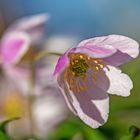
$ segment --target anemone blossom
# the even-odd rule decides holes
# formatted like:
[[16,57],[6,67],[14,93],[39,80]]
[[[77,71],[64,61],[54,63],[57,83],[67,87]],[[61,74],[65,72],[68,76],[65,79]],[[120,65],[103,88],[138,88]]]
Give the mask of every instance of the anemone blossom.
[[85,123],[93,128],[97,128],[102,125],[107,121],[109,110],[109,99],[108,94],[114,94],[124,96],[130,96],[130,91],[133,87],[133,84],[129,76],[121,72],[117,67],[137,57],[139,53],[139,46],[137,42],[130,38],[124,36],[118,35],[110,35],[108,36],[97,37],[82,41],[76,48],[72,48],[65,52],[59,59],[55,69],[54,74],[56,77],[61,90],[66,101],[69,107],[73,113],[80,117]]
[[18,63],[21,59],[27,52],[30,48],[36,46],[40,41],[43,35],[44,31],[45,25],[48,19],[48,15],[46,14],[40,14],[38,15],[30,16],[22,18],[16,21],[10,26],[7,29],[4,33],[0,41],[0,54],[2,61],[2,65],[4,65],[4,67],[10,66]]
[[18,86],[23,90],[26,95],[27,95],[29,88],[30,70],[31,69],[27,68],[26,64],[22,63],[22,65],[17,65],[23,58],[24,57],[28,54],[28,62],[26,63],[30,63],[31,60],[36,52],[39,43],[43,36],[45,30],[45,26],[48,20],[48,15],[47,13],[43,13],[41,14],[23,17],[13,22],[7,29],[4,33],[0,41],[0,54],[1,58],[2,68],[6,76],[11,80]]

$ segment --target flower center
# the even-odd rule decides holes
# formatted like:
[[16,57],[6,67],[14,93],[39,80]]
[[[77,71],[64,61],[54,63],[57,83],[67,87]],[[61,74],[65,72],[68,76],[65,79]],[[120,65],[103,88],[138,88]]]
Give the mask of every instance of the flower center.
[[[88,89],[88,85],[87,74],[89,74],[90,78],[91,76],[93,80],[90,81],[91,82],[93,81],[93,84],[97,84],[96,83],[97,78],[96,78],[99,71],[106,67],[108,69],[106,66],[105,64],[104,66],[103,60],[99,59],[95,59],[88,56],[84,54],[78,53],[73,53],[69,54],[70,63],[68,67],[65,71],[64,73],[64,77],[68,84],[70,89],[75,92],[78,93],[82,90],[86,90]],[[87,71],[90,69],[92,72]]]
[[85,73],[86,73],[88,69],[88,65],[87,65],[86,61],[82,55],[80,55],[79,58],[77,58],[71,61],[70,64],[70,68],[73,73],[74,76],[77,77],[85,75]]

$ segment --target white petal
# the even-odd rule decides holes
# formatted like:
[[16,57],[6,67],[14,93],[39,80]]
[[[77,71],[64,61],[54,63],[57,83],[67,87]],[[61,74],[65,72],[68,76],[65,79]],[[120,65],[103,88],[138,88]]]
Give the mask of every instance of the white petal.
[[108,71],[106,71],[106,75],[108,76],[110,82],[110,86],[108,90],[108,93],[113,94],[114,94],[118,95],[123,96],[125,97],[130,95],[130,91],[133,87],[133,85],[132,81],[128,75],[121,72],[121,70],[111,66],[108,66],[110,70]]

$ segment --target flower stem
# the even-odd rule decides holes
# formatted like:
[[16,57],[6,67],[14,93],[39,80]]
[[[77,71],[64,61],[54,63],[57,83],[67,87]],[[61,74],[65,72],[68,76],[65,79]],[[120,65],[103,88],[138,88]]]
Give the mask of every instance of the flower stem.
[[35,90],[34,92],[35,86],[35,72],[36,74],[35,69],[35,63],[33,62],[31,62],[30,65],[31,66],[30,71],[30,81],[29,94],[28,98],[29,108],[29,114],[30,128],[31,137],[34,137],[35,125],[33,113],[33,106],[35,99],[35,92],[34,94]]
[[41,52],[36,56],[34,60],[35,62],[49,55],[61,56],[63,54],[55,52],[41,51],[43,52]]

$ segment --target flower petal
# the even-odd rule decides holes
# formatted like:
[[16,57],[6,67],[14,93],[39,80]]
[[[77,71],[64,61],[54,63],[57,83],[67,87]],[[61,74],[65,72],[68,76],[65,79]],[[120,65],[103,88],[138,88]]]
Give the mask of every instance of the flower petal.
[[115,53],[116,53],[117,50],[113,47],[111,45],[105,44],[104,45],[100,44],[94,44],[94,40],[93,42],[94,39],[90,39],[88,40],[82,41],[78,46],[75,51],[75,53],[82,53],[86,54],[91,57],[96,58],[105,58],[111,56]]
[[108,93],[113,94],[114,94],[118,95],[123,96],[125,97],[130,95],[130,91],[133,87],[133,84],[131,80],[128,75],[121,72],[121,70],[111,66],[108,66],[110,70],[108,71],[106,71],[106,75],[107,75],[110,81],[110,86],[108,90]]
[[29,47],[30,43],[30,39],[28,35],[26,33],[22,32],[12,32],[8,34],[5,34],[3,38],[2,37],[1,46],[1,52],[3,64],[13,64],[17,63],[24,54],[25,54]]
[[[80,93],[74,93],[71,89],[70,91],[66,82],[65,82],[63,78],[63,73],[59,78],[58,82],[65,97],[69,103],[70,108],[74,113],[80,117],[80,119],[84,121],[85,123],[93,128],[97,128],[102,125],[107,121],[109,109],[109,99],[105,91],[92,83],[91,80],[91,76],[89,74],[88,77],[88,85],[88,89],[86,92],[86,94],[82,89]],[[101,81],[100,82],[101,84]]]
[[105,58],[105,59],[108,63],[109,65],[109,63],[116,66],[120,65],[129,61],[132,59],[137,57],[139,53],[139,47],[138,43],[134,40],[128,37],[127,37],[120,35],[108,35],[110,36],[95,37],[95,38],[83,41],[78,45],[81,47],[85,47],[85,46],[89,48],[93,47],[94,49],[94,46],[98,46],[104,48],[104,47],[107,48],[111,46],[115,49],[118,51],[108,58]]
[[88,45],[92,44],[90,45],[110,45],[123,53],[125,53],[129,55],[134,58],[138,56],[139,52],[139,44],[134,40],[128,37],[120,35],[107,35],[109,36],[95,37],[95,38],[83,41],[78,45],[81,46]]
[[68,65],[69,64],[69,60],[66,54],[65,54],[61,56],[60,57],[57,63],[55,68],[53,76],[54,75],[55,76],[60,74]]
[[72,99],[70,95],[69,89],[67,87],[66,83],[64,82],[62,77],[64,76],[60,76],[58,77],[58,81],[60,88],[61,92],[69,108],[76,116],[77,114],[77,112],[74,107],[72,103]]
[[69,52],[72,52],[76,49],[74,48],[70,48],[72,49],[68,49],[62,56],[59,57],[61,58],[59,58],[54,71],[53,75],[56,76],[60,74],[62,71],[63,73],[63,70],[67,67],[69,63],[69,59],[68,56]]
[[48,14],[44,13],[45,14],[41,14],[25,17],[20,19],[15,22],[8,28],[7,32],[16,31],[23,31],[29,34],[31,37],[33,43],[36,42],[38,42],[42,36],[43,34],[46,22],[47,21],[49,17]]

